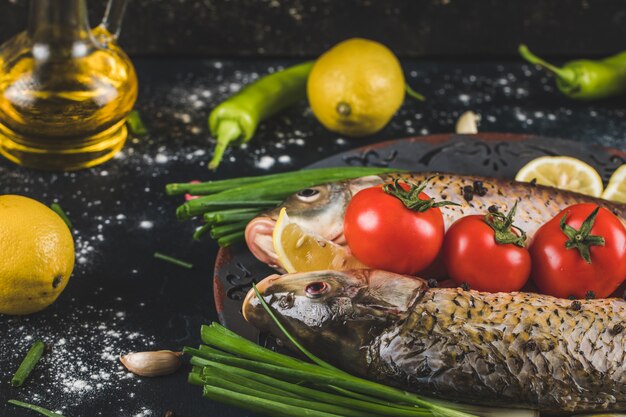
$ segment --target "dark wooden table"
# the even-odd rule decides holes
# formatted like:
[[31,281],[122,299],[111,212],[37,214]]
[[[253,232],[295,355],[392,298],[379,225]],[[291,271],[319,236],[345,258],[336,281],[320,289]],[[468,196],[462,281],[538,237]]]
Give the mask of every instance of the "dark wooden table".
[[[202,399],[199,388],[186,384],[186,369],[170,377],[142,379],[127,374],[116,359],[119,354],[133,350],[174,349],[199,343],[199,325],[216,319],[211,282],[216,246],[211,242],[192,242],[193,223],[177,223],[173,212],[182,199],[164,196],[166,182],[221,178],[297,169],[336,152],[386,139],[452,131],[458,115],[469,109],[482,115],[481,131],[532,133],[625,148],[626,128],[626,102],[623,98],[597,103],[572,102],[556,94],[551,77],[521,62],[403,62],[410,84],[429,98],[424,104],[409,99],[386,129],[373,137],[351,140],[329,132],[316,122],[304,103],[263,125],[247,148],[230,151],[217,175],[207,171],[206,165],[212,145],[205,122],[209,111],[219,101],[259,75],[292,62],[251,60],[175,60],[141,59],[136,62],[141,84],[138,108],[150,132],[147,137],[130,140],[120,155],[102,166],[74,173],[52,173],[29,171],[0,159],[0,192],[27,195],[48,204],[57,201],[66,210],[75,227],[77,262],[73,277],[59,300],[44,312],[25,317],[0,316],[0,415],[8,417],[26,416],[27,412],[5,404],[9,397],[37,403],[70,417],[118,416],[129,417],[163,416],[171,409],[177,417],[244,416],[251,414]],[[11,389],[9,380],[32,341],[41,338],[52,346],[52,351],[43,359],[23,389]],[[189,271],[152,258],[156,250],[191,262],[196,266]]]

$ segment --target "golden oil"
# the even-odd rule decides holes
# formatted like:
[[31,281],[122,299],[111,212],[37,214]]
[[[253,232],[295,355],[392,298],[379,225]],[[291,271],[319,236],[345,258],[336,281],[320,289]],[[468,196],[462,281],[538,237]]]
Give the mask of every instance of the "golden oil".
[[[137,78],[132,63],[128,57],[116,44],[113,37],[103,25],[92,31],[87,27],[84,0],[35,0],[31,6],[47,9],[43,21],[9,41],[0,48],[0,153],[16,163],[32,168],[58,170],[72,170],[93,166],[109,159],[122,148],[127,136],[125,118],[132,109],[137,96]],[[59,13],[55,14],[57,20],[50,22],[51,8],[59,6],[56,1],[74,9],[64,12],[70,14],[59,21]]]

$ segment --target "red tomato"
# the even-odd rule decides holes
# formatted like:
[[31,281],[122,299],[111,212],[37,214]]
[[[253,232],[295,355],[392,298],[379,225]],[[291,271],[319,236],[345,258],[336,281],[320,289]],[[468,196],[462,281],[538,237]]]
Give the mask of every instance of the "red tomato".
[[[349,248],[357,259],[369,267],[404,274],[414,274],[428,267],[436,258],[441,248],[444,234],[444,222],[439,208],[433,207],[422,212],[410,209],[398,198],[385,192],[381,186],[361,190],[352,199],[347,208],[344,223],[344,232]],[[429,195],[419,192],[418,199],[429,202]],[[400,184],[403,188],[408,189],[406,185]]]
[[604,246],[593,244],[589,246],[590,263],[586,262],[577,247],[567,248],[566,243],[570,238],[561,230],[560,222],[565,215],[565,223],[576,230],[580,230],[583,223],[598,206],[590,203],[570,206],[540,228],[535,235],[530,251],[533,263],[532,278],[541,292],[561,298],[572,296],[579,298],[593,295],[598,298],[606,297],[615,291],[626,278],[626,229],[619,219],[605,208],[600,208],[589,234],[604,238]]
[[458,284],[467,283],[471,289],[480,291],[495,292],[508,292],[521,290],[528,280],[531,270],[531,259],[527,249],[511,243],[497,243],[494,230],[485,221],[485,215],[470,215],[457,220],[448,230],[445,237],[443,247],[443,257],[448,275]]

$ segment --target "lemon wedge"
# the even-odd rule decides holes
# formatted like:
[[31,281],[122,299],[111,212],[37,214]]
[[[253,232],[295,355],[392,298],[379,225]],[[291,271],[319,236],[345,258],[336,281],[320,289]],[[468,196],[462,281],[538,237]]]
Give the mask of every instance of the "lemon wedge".
[[622,165],[616,170],[614,172],[610,178],[607,186],[602,195],[603,200],[604,199],[622,203],[626,203],[626,164]]
[[539,184],[576,192],[596,197],[601,197],[603,190],[603,185],[601,177],[593,167],[586,163],[576,158],[564,156],[554,157],[547,156],[537,158],[531,161],[521,168],[515,177],[516,181],[529,182],[534,179]]
[[348,249],[302,228],[298,225],[290,221],[285,208],[282,208],[273,231],[273,244],[280,263],[288,273],[303,272],[323,270],[342,270],[363,268],[366,267],[350,254]]

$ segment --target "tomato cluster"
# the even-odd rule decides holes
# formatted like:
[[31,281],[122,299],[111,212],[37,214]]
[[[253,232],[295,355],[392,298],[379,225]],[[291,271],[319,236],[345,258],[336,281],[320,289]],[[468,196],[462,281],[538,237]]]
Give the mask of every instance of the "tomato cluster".
[[419,274],[441,262],[448,276],[457,283],[479,291],[506,292],[522,290],[531,279],[540,292],[558,297],[608,297],[623,283],[626,277],[626,229],[618,217],[606,209],[593,204],[577,204],[567,208],[539,228],[528,247],[524,231],[514,225],[515,206],[506,214],[493,210],[483,215],[469,215],[458,220],[445,232],[443,217],[439,207],[454,203],[436,202],[423,192],[426,184],[396,183],[364,189],[355,195],[346,210],[344,232],[348,245],[354,256],[369,267],[405,274]]

